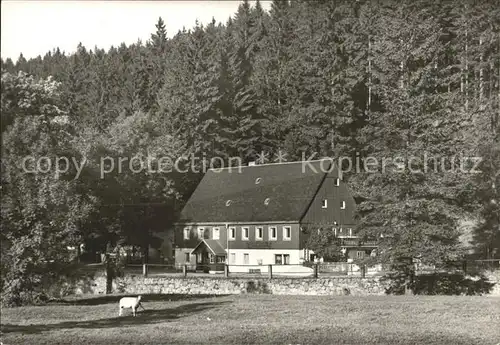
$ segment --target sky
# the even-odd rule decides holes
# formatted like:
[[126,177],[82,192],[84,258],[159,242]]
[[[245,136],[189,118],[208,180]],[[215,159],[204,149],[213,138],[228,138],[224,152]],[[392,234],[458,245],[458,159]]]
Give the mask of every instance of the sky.
[[[155,25],[160,15],[164,20],[168,36],[172,38],[184,25],[188,30],[194,26],[197,19],[204,24],[209,23],[213,16],[216,21],[225,23],[230,16],[234,15],[241,1],[115,1],[45,1],[35,0],[27,1],[1,0],[1,58],[11,58],[15,62],[21,53],[28,59],[39,55],[43,55],[57,47],[69,54],[74,52],[79,42],[89,49],[96,47],[107,49],[112,46],[117,46],[124,42],[128,45],[136,42],[139,38],[144,42],[150,38],[150,34],[156,30]],[[263,8],[267,10],[271,6],[269,1],[261,1]],[[249,1],[253,5],[255,1]]]

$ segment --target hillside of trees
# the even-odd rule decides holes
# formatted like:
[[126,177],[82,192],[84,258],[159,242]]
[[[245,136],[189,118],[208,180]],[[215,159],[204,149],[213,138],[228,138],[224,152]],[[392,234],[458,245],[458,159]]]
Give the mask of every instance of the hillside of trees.
[[[244,163],[257,160],[263,150],[271,156],[284,151],[289,161],[312,157],[349,157],[353,160],[415,157],[412,162],[415,169],[434,165],[433,156],[444,159],[442,170],[414,173],[393,161],[387,163],[383,172],[352,171],[344,174],[358,202],[359,232],[364,236],[381,238],[380,258],[387,261],[417,257],[423,262],[439,264],[462,257],[465,251],[458,225],[465,219],[475,219],[471,242],[479,258],[499,257],[500,237],[500,9],[496,0],[467,3],[422,0],[397,2],[274,0],[269,13],[243,0],[236,14],[225,23],[212,23],[182,30],[169,39],[163,21],[160,17],[148,41],[102,49],[78,45],[76,53],[67,55],[57,48],[38,58],[2,59],[1,112],[2,150],[2,289],[17,294],[36,283],[33,272],[51,262],[64,263],[67,246],[107,247],[122,243],[145,245],[155,242],[154,233],[168,228],[203,175],[195,173],[133,171],[128,166],[122,172],[110,168],[111,159],[104,160],[110,172],[102,176],[103,157],[157,157],[150,162],[156,171],[161,156],[223,157],[240,157]],[[21,163],[26,156],[36,157],[27,164],[34,169],[39,157],[68,157],[67,172],[38,174],[23,172]],[[80,171],[71,158],[77,163],[85,161]],[[46,159],[39,164],[48,169]]]

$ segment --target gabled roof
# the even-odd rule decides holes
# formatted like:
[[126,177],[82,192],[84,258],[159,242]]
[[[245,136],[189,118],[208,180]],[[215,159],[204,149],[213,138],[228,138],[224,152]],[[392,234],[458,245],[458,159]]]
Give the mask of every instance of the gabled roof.
[[[233,222],[272,221],[294,221],[299,222],[304,215],[327,174],[333,163],[331,159],[315,161],[257,165],[208,171],[187,203],[181,213],[179,223]],[[329,173],[337,176],[337,169]]]
[[222,246],[219,241],[216,240],[202,239],[198,245],[191,251],[191,254],[195,254],[198,248],[199,248],[203,245],[204,245],[215,255],[222,256],[226,255],[226,251],[225,250]]

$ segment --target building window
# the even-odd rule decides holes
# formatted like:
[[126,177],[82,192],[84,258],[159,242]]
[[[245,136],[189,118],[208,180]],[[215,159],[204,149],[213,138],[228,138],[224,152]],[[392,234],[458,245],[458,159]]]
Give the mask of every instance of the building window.
[[209,255],[209,259],[211,264],[214,264],[215,262],[215,260],[214,255]]
[[199,227],[198,230],[198,238],[200,239],[204,239],[205,228],[201,227]]
[[236,228],[234,227],[229,227],[229,239],[231,240],[235,240],[236,238]]
[[243,263],[246,265],[250,264],[249,263],[249,255],[248,253],[244,253],[243,256]]
[[350,228],[348,229],[349,237],[352,237],[352,228]]
[[249,227],[242,227],[242,240],[248,240],[249,238]]
[[340,182],[340,180],[341,179],[337,178],[335,180],[335,186],[339,186]]
[[339,228],[339,236],[342,236],[343,234],[343,228]]
[[190,238],[190,228],[184,228],[183,233],[183,235],[185,240],[189,240]]
[[334,236],[337,236],[337,228],[335,227],[331,230],[333,230]]
[[230,256],[230,262],[231,264],[235,264],[236,262],[236,255],[235,253],[231,253]]
[[344,201],[342,201],[341,205],[341,209],[346,209],[346,202]]
[[283,239],[286,240],[290,240],[291,238],[291,228],[290,226],[287,226],[283,227]]
[[221,239],[220,238],[220,228],[218,227],[214,227],[212,231],[212,239],[217,240]]
[[185,262],[188,263],[190,262],[190,253],[185,253]]
[[275,254],[275,264],[278,265],[289,265],[290,263],[290,255],[288,254]]
[[264,203],[266,206],[269,205],[270,201],[270,198],[266,198],[264,201]]
[[261,182],[261,178],[260,177],[256,178],[255,183],[255,184],[259,184]]
[[263,238],[263,227],[256,227],[256,239],[258,240],[262,240]]
[[363,251],[357,251],[357,258],[359,259],[364,258],[364,256],[365,252]]
[[322,208],[325,208],[323,209],[327,208],[327,199],[323,199],[322,202]]
[[226,206],[230,206],[231,204],[231,200],[227,200],[226,202]]
[[277,240],[277,228],[275,227],[269,227],[269,239],[272,240]]

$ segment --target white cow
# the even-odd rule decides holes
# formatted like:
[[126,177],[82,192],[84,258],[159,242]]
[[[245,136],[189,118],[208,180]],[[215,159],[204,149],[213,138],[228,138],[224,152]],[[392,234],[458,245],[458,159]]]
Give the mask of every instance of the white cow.
[[119,316],[123,315],[122,314],[122,310],[125,308],[131,308],[134,316],[136,316],[136,312],[139,306],[144,310],[145,310],[140,301],[141,301],[141,297],[140,295],[136,297],[124,297],[120,299],[119,304]]

